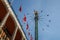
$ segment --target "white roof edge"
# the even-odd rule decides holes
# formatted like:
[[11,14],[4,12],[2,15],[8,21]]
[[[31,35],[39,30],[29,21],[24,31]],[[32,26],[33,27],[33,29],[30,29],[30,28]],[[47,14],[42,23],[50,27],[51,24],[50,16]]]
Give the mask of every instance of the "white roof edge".
[[5,2],[8,8],[8,10],[12,13],[10,13],[13,17],[17,24],[17,25],[22,33],[24,38],[26,39],[24,40],[28,40],[27,39],[19,23],[16,17],[9,4],[7,0],[1,0]]

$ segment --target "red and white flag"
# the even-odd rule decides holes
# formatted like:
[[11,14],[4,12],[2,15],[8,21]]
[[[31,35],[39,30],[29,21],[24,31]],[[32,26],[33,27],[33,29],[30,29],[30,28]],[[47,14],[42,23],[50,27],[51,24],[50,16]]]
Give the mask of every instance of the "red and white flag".
[[26,22],[26,15],[24,15],[23,21]]
[[26,30],[28,30],[29,29],[29,25],[27,24],[26,26]]
[[22,9],[22,6],[20,6],[19,10],[21,13]]

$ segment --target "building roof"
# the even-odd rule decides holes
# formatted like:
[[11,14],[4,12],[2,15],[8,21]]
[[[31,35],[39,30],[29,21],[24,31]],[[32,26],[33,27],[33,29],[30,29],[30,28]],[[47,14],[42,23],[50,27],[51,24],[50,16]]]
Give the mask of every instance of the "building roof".
[[[2,28],[6,34],[7,36],[8,34],[8,38],[9,36],[11,40],[27,40],[25,35],[21,27],[21,26],[18,21],[15,14],[14,13],[9,4],[7,0],[0,0],[0,6],[1,4],[0,9],[1,9],[0,12],[0,27],[2,27]],[[8,33],[7,34],[7,32],[8,32]]]

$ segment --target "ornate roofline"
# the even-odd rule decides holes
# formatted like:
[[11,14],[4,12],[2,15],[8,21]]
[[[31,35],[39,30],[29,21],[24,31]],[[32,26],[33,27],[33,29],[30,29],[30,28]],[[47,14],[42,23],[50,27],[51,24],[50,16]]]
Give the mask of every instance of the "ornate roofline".
[[10,16],[11,14],[14,19],[17,25],[17,26],[23,35],[23,36],[25,39],[26,40],[27,40],[25,35],[21,27],[21,26],[18,21],[14,13],[9,4],[7,0],[0,0],[5,3],[8,10],[8,14],[9,12]]

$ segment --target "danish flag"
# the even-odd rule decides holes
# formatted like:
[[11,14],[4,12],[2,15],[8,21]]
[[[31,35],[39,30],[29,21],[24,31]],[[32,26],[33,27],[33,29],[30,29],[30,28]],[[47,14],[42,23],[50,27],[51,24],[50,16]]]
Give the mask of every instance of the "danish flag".
[[22,9],[22,6],[20,6],[19,10],[21,13]]
[[29,25],[27,23],[26,30],[30,29],[29,28]]
[[26,22],[26,15],[24,15],[23,21]]

